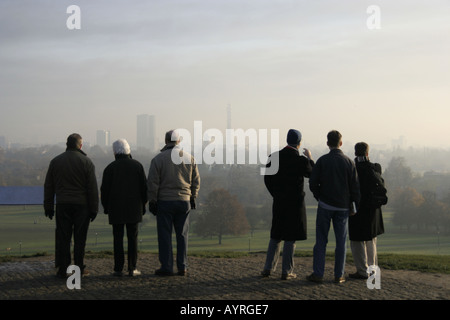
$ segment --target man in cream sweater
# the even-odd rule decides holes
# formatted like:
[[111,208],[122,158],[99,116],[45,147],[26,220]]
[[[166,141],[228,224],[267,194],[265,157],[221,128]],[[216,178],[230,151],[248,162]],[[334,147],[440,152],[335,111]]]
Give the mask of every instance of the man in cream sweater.
[[191,209],[195,209],[195,202],[200,186],[200,178],[198,170],[194,157],[184,150],[179,147],[180,137],[175,129],[166,133],[165,140],[166,145],[157,156],[152,159],[148,176],[148,188],[149,210],[157,217],[157,226],[159,253],[159,259],[162,267],[154,273],[162,276],[173,275],[172,229],[175,229],[177,245],[177,255],[176,262],[178,271],[178,275],[185,275],[187,271],[187,253],[189,222],[189,214]]

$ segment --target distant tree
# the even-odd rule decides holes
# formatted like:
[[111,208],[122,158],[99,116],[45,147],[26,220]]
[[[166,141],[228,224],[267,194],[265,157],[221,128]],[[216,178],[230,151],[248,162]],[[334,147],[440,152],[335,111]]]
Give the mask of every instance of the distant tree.
[[253,232],[257,229],[261,222],[263,218],[262,212],[263,212],[262,207],[251,206],[245,208],[245,212],[247,220],[248,221],[251,232],[251,236],[253,236]]
[[450,205],[446,203],[443,203],[443,207],[442,226],[442,230],[446,232],[446,233],[450,233]]
[[384,174],[386,185],[389,191],[395,192],[395,190],[406,187],[410,186],[413,178],[413,174],[411,169],[406,163],[406,159],[402,157],[393,157],[389,163],[386,169]]
[[431,225],[438,226],[441,214],[442,206],[440,205],[440,201],[437,200],[436,193],[431,191],[425,191],[421,193],[424,200],[421,205],[419,209],[420,213],[417,217],[418,230],[421,226],[426,228]]
[[272,200],[271,198],[267,198],[263,203],[260,209],[261,223],[263,224],[263,228],[266,229],[270,229],[272,222]]
[[421,194],[415,189],[410,187],[407,187],[402,189],[398,189],[395,194],[393,206],[395,211],[393,222],[397,225],[405,225],[409,232],[412,225],[417,224],[420,208],[423,204],[425,200]]
[[247,233],[250,227],[247,219],[245,215],[245,211],[242,205],[238,201],[236,196],[232,195],[225,189],[216,189],[209,194],[201,214],[196,218],[195,231],[198,235],[207,237],[210,236],[217,236],[218,238],[219,244],[222,244],[222,237],[225,235],[242,235]]

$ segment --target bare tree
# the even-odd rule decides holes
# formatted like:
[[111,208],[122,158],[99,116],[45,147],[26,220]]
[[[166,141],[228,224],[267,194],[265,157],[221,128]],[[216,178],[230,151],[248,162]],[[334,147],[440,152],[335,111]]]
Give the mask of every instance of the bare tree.
[[232,195],[225,189],[216,189],[208,195],[202,214],[197,218],[195,232],[199,235],[207,237],[210,236],[217,236],[218,238],[219,244],[222,244],[222,237],[225,235],[241,235],[246,234],[249,230],[249,224],[246,217],[244,208],[238,201],[236,196]]

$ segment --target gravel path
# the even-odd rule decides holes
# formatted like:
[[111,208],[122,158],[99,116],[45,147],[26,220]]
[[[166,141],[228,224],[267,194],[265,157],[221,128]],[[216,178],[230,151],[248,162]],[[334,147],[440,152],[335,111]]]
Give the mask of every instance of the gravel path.
[[[227,300],[234,301],[305,300],[448,300],[450,296],[450,275],[403,271],[381,270],[381,289],[368,289],[366,281],[349,279],[343,284],[333,284],[333,262],[326,262],[326,275],[323,284],[309,283],[306,278],[312,271],[312,258],[295,257],[295,271],[299,277],[289,280],[281,280],[278,272],[268,278],[263,278],[259,275],[264,263],[265,255],[261,253],[239,258],[205,258],[189,257],[189,272],[187,276],[160,277],[153,274],[159,266],[157,255],[147,253],[139,255],[138,268],[143,274],[138,277],[112,277],[113,258],[105,258],[85,259],[90,275],[81,279],[81,290],[68,290],[65,280],[56,277],[52,256],[28,258],[0,264],[0,300],[70,300],[74,299],[89,300],[168,300],[208,301]],[[347,265],[346,272],[354,272],[354,266]]]

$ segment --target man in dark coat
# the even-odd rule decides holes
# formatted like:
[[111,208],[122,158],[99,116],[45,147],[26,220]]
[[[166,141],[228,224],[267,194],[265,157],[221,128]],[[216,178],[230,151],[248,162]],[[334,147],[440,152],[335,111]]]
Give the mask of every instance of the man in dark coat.
[[272,163],[278,164],[278,171],[273,175],[264,175],[264,181],[266,186],[273,199],[273,214],[269,245],[264,269],[261,274],[264,276],[269,276],[271,272],[275,271],[280,253],[281,241],[284,241],[283,251],[282,272],[282,279],[296,278],[296,276],[293,272],[294,267],[293,258],[295,247],[295,241],[300,240],[305,240],[307,236],[306,208],[304,200],[304,178],[310,176],[314,163],[311,156],[311,152],[307,149],[304,149],[304,156],[299,155],[299,149],[302,137],[300,132],[291,128],[287,135],[287,146],[281,150],[274,154],[270,155],[267,167],[271,167]]
[[377,251],[376,246],[377,236],[384,233],[384,228],[381,207],[372,204],[371,197],[375,184],[385,185],[381,175],[382,170],[379,163],[371,163],[369,159],[369,147],[367,143],[361,142],[355,145],[355,162],[360,183],[361,199],[360,205],[357,214],[349,217],[349,235],[352,253],[357,271],[349,275],[351,278],[364,279],[368,278],[367,267],[377,265]]
[[147,180],[143,167],[140,162],[133,159],[130,153],[130,148],[126,140],[120,139],[113,143],[113,149],[115,157],[115,161],[109,164],[105,169],[103,175],[101,189],[101,201],[104,208],[104,213],[108,214],[109,222],[113,227],[114,249],[114,275],[121,276],[124,265],[124,249],[123,245],[124,229],[126,225],[128,244],[128,272],[130,276],[140,275],[140,271],[136,270],[138,243],[138,223],[142,221],[142,217],[145,213],[145,206],[147,202]]
[[88,274],[84,264],[85,247],[89,223],[95,219],[98,211],[99,198],[94,165],[82,150],[82,138],[79,134],[73,133],[67,139],[67,150],[51,160],[46,176],[44,187],[44,205],[45,215],[51,219],[54,215],[54,208],[56,199],[56,213],[55,266],[58,267],[57,276],[66,278],[68,267],[71,263],[70,245],[73,233],[74,241],[74,261],[84,276]]

